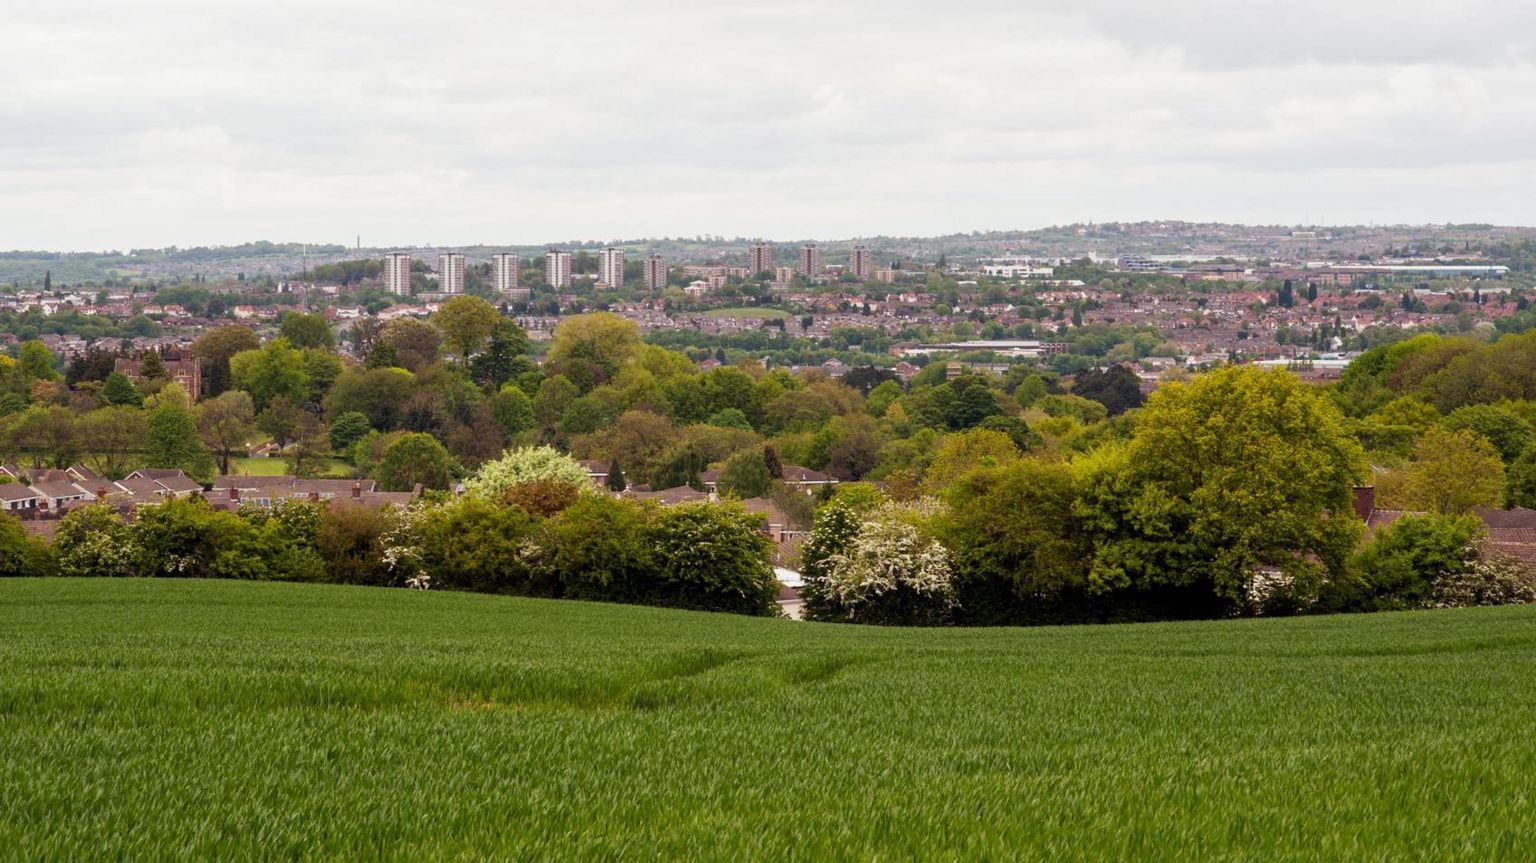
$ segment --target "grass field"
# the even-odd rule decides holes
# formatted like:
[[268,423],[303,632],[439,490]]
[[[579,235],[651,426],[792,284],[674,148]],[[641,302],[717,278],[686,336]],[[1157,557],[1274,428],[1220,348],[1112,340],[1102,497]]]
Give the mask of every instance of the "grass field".
[[787,313],[778,309],[750,307],[733,307],[710,310],[704,313],[704,317],[715,318],[726,317],[776,319],[782,319],[788,317]]
[[866,629],[591,604],[324,586],[232,582],[12,580],[0,584],[0,856],[34,859],[170,858],[873,859],[1527,859],[1536,841],[1536,607],[1346,617],[1023,630],[925,631]]
[[[230,472],[236,475],[259,476],[272,476],[285,475],[288,471],[288,463],[286,459],[276,457],[260,458],[235,457],[230,459]],[[327,459],[329,467],[321,476],[328,477],[347,477],[351,475],[352,466],[348,462],[338,459]]]

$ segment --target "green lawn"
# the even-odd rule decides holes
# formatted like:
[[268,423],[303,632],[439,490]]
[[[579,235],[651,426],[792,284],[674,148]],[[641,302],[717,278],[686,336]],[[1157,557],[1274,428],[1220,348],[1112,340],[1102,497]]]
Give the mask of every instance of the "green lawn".
[[[260,476],[274,476],[287,474],[288,469],[288,460],[279,457],[257,458],[248,458],[236,457],[230,459],[230,473],[237,475]],[[330,466],[322,476],[343,478],[351,476],[352,465],[342,459],[326,459]]]
[[704,313],[705,317],[717,318],[722,317],[737,317],[775,319],[782,319],[788,317],[787,313],[777,309],[750,307],[735,307],[710,310]]
[[590,859],[1528,859],[1536,840],[1536,607],[1346,617],[1022,630],[881,630],[578,603],[342,587],[233,582],[14,580],[0,582],[0,854],[23,859],[221,858]]

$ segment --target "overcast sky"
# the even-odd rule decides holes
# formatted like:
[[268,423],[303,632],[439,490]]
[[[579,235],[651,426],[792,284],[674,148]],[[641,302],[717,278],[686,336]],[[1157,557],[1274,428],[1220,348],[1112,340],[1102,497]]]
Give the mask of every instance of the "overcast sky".
[[1536,4],[1497,0],[1160,0],[707,0],[550,0],[397,2],[52,0],[8,4],[0,44],[0,248],[96,249],[281,240],[445,245],[712,234],[799,239],[1037,227],[1068,222],[1173,218],[1276,223],[1536,221]]

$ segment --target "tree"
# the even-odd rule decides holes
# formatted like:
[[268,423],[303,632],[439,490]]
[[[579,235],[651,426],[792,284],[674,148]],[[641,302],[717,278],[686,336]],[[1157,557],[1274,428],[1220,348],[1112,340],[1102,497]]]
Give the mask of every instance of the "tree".
[[103,384],[101,392],[102,399],[107,406],[121,406],[138,407],[142,405],[143,399],[130,380],[124,375],[115,371],[108,375]]
[[573,459],[548,446],[511,448],[499,459],[485,463],[476,474],[464,481],[464,493],[478,495],[491,500],[499,500],[508,488],[519,484],[543,480],[554,480],[570,484],[584,490],[592,487],[586,468]]
[[290,474],[299,477],[310,477],[322,475],[330,467],[326,461],[329,450],[329,438],[327,430],[318,417],[306,411],[301,411],[295,428],[293,444],[287,451],[285,456]]
[[190,409],[171,400],[160,403],[149,411],[146,422],[145,461],[148,468],[180,469],[198,481],[208,481],[214,467],[212,459],[201,445],[197,419]]
[[141,449],[147,431],[144,411],[129,407],[105,407],[79,416],[79,432],[81,445],[94,469],[106,478],[114,480],[120,479],[128,472],[131,461]]
[[612,313],[601,312],[566,318],[555,329],[546,358],[546,367],[554,374],[564,375],[583,392],[612,379],[626,362],[631,359],[640,344],[639,330],[635,323]]
[[444,447],[432,436],[421,433],[406,433],[385,448],[374,476],[383,491],[410,491],[418,484],[431,489],[445,489],[449,487],[457,470],[457,464]]
[[138,556],[131,530],[107,503],[98,503],[72,510],[61,519],[53,546],[58,555],[60,575],[72,577],[125,577],[135,575]]
[[199,337],[192,347],[192,352],[203,362],[203,395],[217,396],[230,386],[230,359],[236,354],[260,348],[260,340],[249,328],[239,325],[227,325],[210,331]]
[[965,474],[974,470],[1006,466],[1020,460],[1021,454],[1006,432],[984,429],[973,429],[964,432],[944,435],[924,476],[923,487],[931,493],[941,492]]
[[536,370],[527,356],[530,344],[527,333],[511,318],[499,317],[484,348],[470,361],[470,373],[472,380],[482,387],[497,388],[504,386],[519,375]]
[[412,373],[400,368],[378,368],[362,369],[352,368],[343,373],[324,400],[327,415],[333,417],[351,411],[364,413],[372,427],[385,431],[400,427],[405,405],[415,388],[416,379]]
[[28,535],[17,518],[0,512],[0,578],[11,577],[34,577],[51,575],[53,567],[48,546],[41,540]]
[[142,353],[139,375],[143,380],[151,381],[168,380],[169,376],[161,354],[156,350],[149,350]]
[[867,517],[842,550],[821,562],[823,574],[813,582],[807,581],[806,591],[817,595],[817,602],[806,606],[816,619],[887,625],[934,625],[948,622],[957,604],[954,586],[954,567],[947,549],[917,525],[923,514],[888,503]]
[[1479,506],[1497,506],[1503,495],[1504,483],[1504,467],[1498,452],[1489,440],[1471,429],[1454,431],[1438,425],[1428,429],[1413,445],[1413,461],[1407,468],[1406,488],[1407,506],[1412,509],[1451,515],[1464,514]]
[[772,570],[772,544],[761,532],[761,518],[732,505],[697,503],[666,507],[658,513],[647,531],[648,543],[655,555],[656,603],[685,608],[762,615],[774,614],[778,585]]
[[1490,441],[1506,463],[1513,462],[1529,447],[1536,438],[1530,423],[1511,412],[1490,404],[1479,404],[1459,407],[1444,418],[1444,426],[1451,431],[1469,429],[1481,435]]
[[256,419],[256,426],[263,432],[271,436],[279,451],[284,449],[296,438],[302,412],[290,398],[281,395],[273,398]]
[[616,457],[610,462],[608,474],[606,481],[606,487],[611,491],[618,493],[627,490],[628,484],[619,461]]
[[1481,522],[1475,516],[1409,515],[1398,519],[1387,526],[1353,559],[1347,576],[1329,584],[1324,590],[1320,602],[1324,608],[1335,611],[1361,611],[1392,610],[1424,607],[1431,597],[1436,581],[1469,570],[1477,559],[1476,544],[1485,533]]
[[404,368],[416,373],[437,360],[441,338],[440,332],[429,323],[413,318],[397,317],[387,323],[378,336],[378,345],[387,345]]
[[522,548],[538,521],[520,507],[501,507],[479,497],[463,497],[447,504],[426,509],[413,527],[422,569],[431,575],[433,586],[484,592],[525,594],[530,592],[531,572]]
[[736,454],[726,461],[717,481],[717,486],[720,492],[733,495],[741,500],[765,496],[768,492],[773,480],[761,451],[755,450],[747,450]]
[[1073,382],[1072,394],[1096,401],[1105,407],[1110,417],[1141,405],[1143,400],[1140,388],[1140,380],[1133,371],[1123,365],[1116,365],[1107,370],[1091,369],[1078,375]]
[[274,397],[285,396],[295,404],[302,404],[308,396],[309,378],[305,370],[303,354],[284,339],[278,338],[258,349],[240,352],[229,359],[231,386],[249,392],[256,410],[263,411]]
[[282,316],[280,331],[281,336],[296,348],[315,348],[329,350],[334,346],[334,338],[329,324],[322,314],[307,314],[290,310]]
[[340,455],[350,452],[355,443],[370,431],[371,427],[367,416],[356,410],[341,413],[331,424],[329,434],[329,441],[332,452]]
[[653,506],[639,505],[605,496],[590,495],[582,497],[543,524],[531,544],[532,557],[543,581],[557,585],[561,595],[571,598],[633,603],[650,601],[656,589],[656,569],[647,535],[648,524],[655,511]]
[[965,621],[990,624],[1029,622],[1031,613],[1067,595],[1084,590],[1092,548],[1073,510],[1077,495],[1076,479],[1067,465],[1025,460],[1001,467],[971,473],[945,491],[948,510],[936,520],[939,537],[953,553],[957,572],[956,587]]
[[21,342],[17,350],[17,360],[20,372],[26,380],[56,381],[60,376],[55,368],[57,361],[55,355],[41,342],[34,340]]
[[492,416],[506,435],[511,437],[532,428],[534,424],[534,413],[532,400],[517,386],[509,383],[502,386],[498,392],[488,400]]
[[1193,587],[1233,603],[1244,599],[1259,569],[1277,569],[1292,581],[1316,584],[1326,575],[1339,575],[1362,527],[1352,516],[1351,487],[1365,475],[1363,455],[1332,403],[1285,371],[1232,366],[1158,388],[1142,410],[1129,445],[1103,445],[1076,463],[1083,494],[1075,511],[1095,538],[1096,552],[1089,574],[1089,588],[1099,593],[1124,588]]
[[196,409],[199,434],[203,443],[218,456],[220,474],[228,475],[231,454],[238,450],[244,450],[249,439],[255,431],[254,410],[251,398],[244,391],[232,390],[201,402]]
[[1524,452],[1506,471],[1504,502],[1506,507],[1536,508],[1536,444]]
[[452,298],[445,302],[431,320],[443,334],[448,345],[459,357],[461,363],[466,363],[490,338],[501,318],[495,307],[485,300],[475,296],[461,295]]
[[555,428],[563,417],[566,410],[580,395],[580,389],[562,374],[556,374],[544,379],[532,403],[534,417],[542,428],[549,429]]

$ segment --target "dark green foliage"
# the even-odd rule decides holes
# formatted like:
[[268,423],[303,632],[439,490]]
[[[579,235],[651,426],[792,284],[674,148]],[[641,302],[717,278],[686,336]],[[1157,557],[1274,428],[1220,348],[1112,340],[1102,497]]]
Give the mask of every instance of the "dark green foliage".
[[331,450],[338,454],[348,452],[371,428],[368,417],[360,412],[350,411],[341,414],[334,419],[329,428],[329,439]]
[[724,464],[716,484],[720,492],[741,499],[746,499],[765,496],[774,480],[761,451],[749,450],[734,455]]
[[1116,416],[1128,410],[1141,406],[1144,400],[1140,388],[1140,380],[1132,370],[1123,365],[1115,365],[1106,370],[1093,369],[1080,373],[1073,381],[1072,394],[1096,401],[1105,406],[1109,416]]
[[410,491],[417,483],[428,489],[447,489],[457,471],[456,462],[441,444],[429,434],[409,433],[392,442],[383,452],[375,473],[380,489],[386,491]]
[[647,530],[648,544],[653,550],[656,583],[655,604],[747,614],[768,614],[775,611],[774,601],[778,586],[772,571],[772,545],[761,531],[761,519],[734,506],[702,503],[677,505],[660,510]]
[[26,534],[18,520],[9,514],[0,513],[0,578],[54,575],[54,563],[52,551],[47,544]]
[[1474,545],[1483,535],[1482,523],[1474,516],[1423,515],[1402,517],[1380,531],[1351,562],[1347,574],[1325,586],[1319,603],[1326,609],[1337,611],[1364,611],[1393,610],[1422,607],[1430,600],[1437,580],[1465,572],[1475,563],[1477,555]]
[[534,529],[537,520],[521,507],[503,507],[474,496],[466,496],[449,503],[425,509],[415,522],[414,533],[419,540],[421,568],[431,577],[433,586],[490,593],[528,593],[531,579],[529,567],[520,552],[524,541]]
[[143,399],[130,380],[124,375],[115,371],[106,376],[101,392],[102,398],[106,405],[113,406],[121,406],[138,407],[143,404]]

